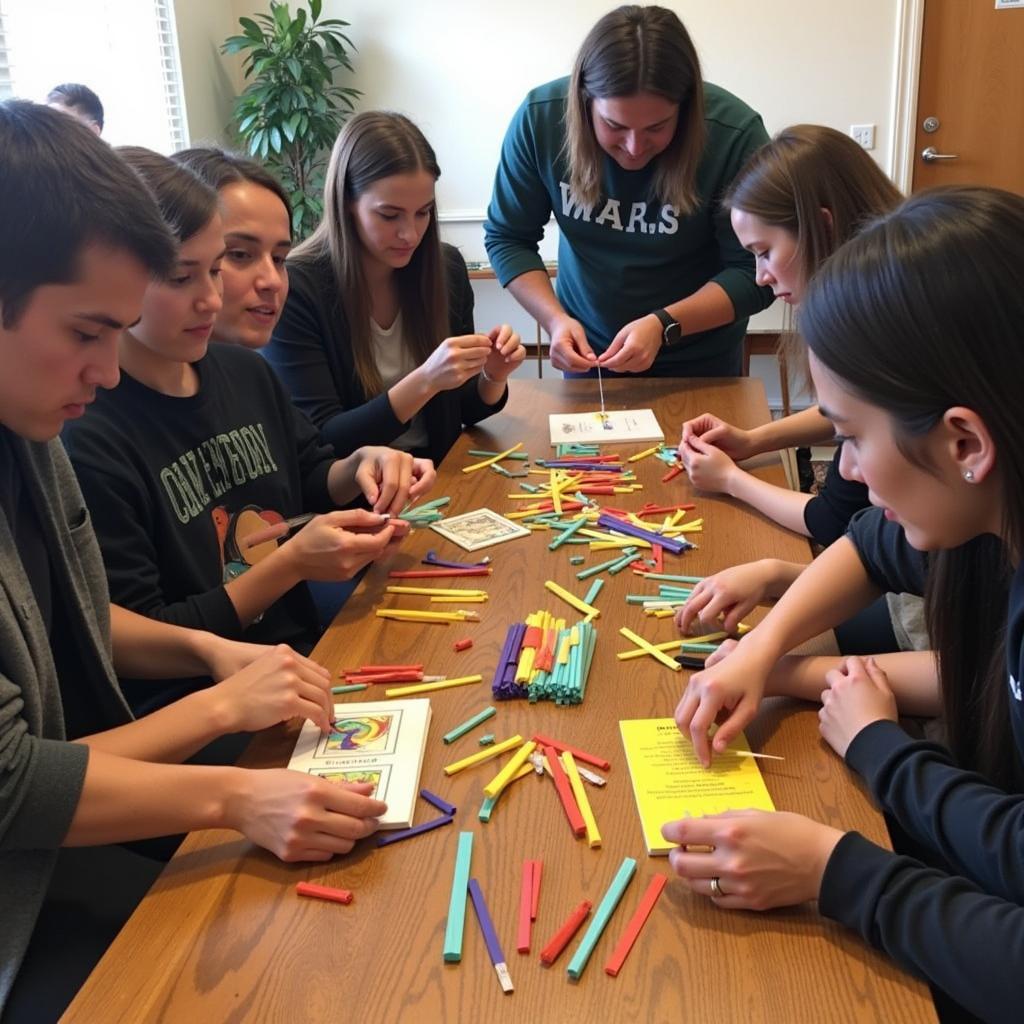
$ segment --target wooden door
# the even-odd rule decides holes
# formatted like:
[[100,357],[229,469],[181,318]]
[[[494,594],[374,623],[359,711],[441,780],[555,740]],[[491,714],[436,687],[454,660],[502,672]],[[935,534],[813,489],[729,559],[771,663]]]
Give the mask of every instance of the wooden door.
[[[944,184],[984,184],[1024,193],[1024,7],[996,7],[996,0],[925,0],[925,8],[916,125],[913,190]],[[929,146],[940,154],[954,155],[956,159],[926,161],[921,155]],[[937,119],[938,127],[929,133],[924,126],[927,118]]]

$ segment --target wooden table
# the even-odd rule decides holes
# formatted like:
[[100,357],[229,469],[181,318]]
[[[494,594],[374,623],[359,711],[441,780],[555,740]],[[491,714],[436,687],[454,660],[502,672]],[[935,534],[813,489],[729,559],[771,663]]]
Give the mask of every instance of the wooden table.
[[[836,1021],[920,1022],[936,1020],[926,989],[843,929],[818,917],[812,905],[764,914],[721,911],[677,882],[670,883],[618,979],[605,976],[602,966],[653,873],[669,871],[665,859],[646,857],[617,726],[619,719],[672,715],[685,679],[647,658],[622,663],[613,654],[627,646],[616,630],[625,623],[653,641],[672,638],[672,620],[648,620],[621,596],[638,583],[628,572],[609,578],[600,596],[599,641],[584,705],[572,708],[504,702],[486,727],[501,737],[540,730],[605,756],[614,763],[604,790],[589,790],[605,844],[597,851],[572,838],[550,782],[525,778],[501,798],[489,825],[476,820],[484,786],[495,764],[446,779],[441,765],[475,750],[480,729],[447,748],[440,736],[491,701],[489,682],[508,624],[539,608],[565,611],[542,587],[548,577],[581,592],[568,558],[583,546],[547,551],[547,532],[491,549],[496,573],[482,584],[492,594],[477,625],[422,626],[375,619],[372,608],[413,602],[382,594],[386,570],[414,566],[429,546],[461,560],[455,548],[430,531],[419,531],[387,565],[374,566],[317,649],[318,659],[333,667],[376,661],[423,661],[433,673],[484,673],[485,684],[437,693],[422,782],[459,806],[455,825],[379,850],[369,840],[329,865],[285,865],[233,832],[211,831],[190,835],[63,1018],[69,1022],[310,1022],[347,1020],[436,1022],[695,1021],[790,1024]],[[763,764],[766,781],[776,805],[887,843],[885,829],[861,787],[818,737],[814,710],[776,701],[747,732],[752,748],[785,755],[785,762]],[[508,511],[515,482],[486,470],[464,477],[467,448],[503,449],[521,439],[534,458],[548,453],[547,412],[594,408],[594,381],[515,381],[507,411],[461,438],[442,469],[435,494],[452,494],[451,513],[483,506]],[[611,380],[604,385],[612,409],[653,405],[671,441],[683,419],[709,409],[744,427],[763,422],[768,414],[760,382],[744,379],[715,382]],[[666,559],[666,570],[698,575],[764,555],[807,561],[808,543],[727,500],[700,496],[697,513],[706,517],[699,550]],[[443,964],[441,951],[459,830],[475,833],[472,871],[486,894],[515,984],[515,994],[502,996],[471,909],[467,913],[462,963]],[[567,981],[567,955],[551,970],[540,967],[537,952],[581,898],[597,901],[626,855],[640,861],[637,874],[579,984]],[[544,860],[540,907],[530,956],[514,951],[519,879],[524,857]],[[663,463],[649,458],[636,465],[645,490],[621,502],[636,509],[646,500],[681,501],[692,495],[685,476],[662,486]],[[249,756],[255,766],[284,764],[297,730],[281,728],[257,737]],[[348,907],[297,898],[293,886],[301,879],[354,889],[357,898]],[[780,484],[784,476],[774,456],[757,473]],[[475,640],[471,651],[454,655],[451,643],[465,633]],[[421,801],[418,821],[437,813]],[[608,557],[589,553],[588,565]]]

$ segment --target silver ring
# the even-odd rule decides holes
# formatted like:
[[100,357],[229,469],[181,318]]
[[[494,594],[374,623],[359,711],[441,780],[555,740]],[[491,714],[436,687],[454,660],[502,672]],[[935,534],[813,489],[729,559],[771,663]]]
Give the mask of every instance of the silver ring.
[[720,885],[720,879],[717,877],[713,877],[710,881],[711,894],[713,898],[721,898],[726,895]]

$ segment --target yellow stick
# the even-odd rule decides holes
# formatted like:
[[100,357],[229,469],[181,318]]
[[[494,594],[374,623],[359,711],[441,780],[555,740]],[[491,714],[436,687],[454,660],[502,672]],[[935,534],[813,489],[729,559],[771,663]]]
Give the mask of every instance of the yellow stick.
[[650,654],[667,667],[675,671],[681,671],[683,667],[658,648],[626,627],[620,627],[619,633],[641,648],[646,653]]
[[591,618],[599,617],[600,613],[599,609],[587,604],[583,601],[551,580],[546,580],[544,586],[550,591],[563,600],[582,614]]
[[483,603],[489,600],[488,595],[484,594],[477,596],[435,596],[430,598],[430,603],[440,603],[444,604],[459,603]]
[[444,767],[444,773],[449,776],[488,760],[522,744],[523,740],[522,735],[516,734],[508,739],[489,747],[479,752]]
[[531,740],[524,743],[511,759],[503,768],[484,788],[484,794],[489,797],[497,797],[512,780],[515,775],[525,764],[530,755],[537,746],[536,742]]
[[430,692],[448,688],[482,682],[482,676],[478,674],[470,676],[442,680],[436,682],[389,688],[385,690],[385,697],[398,697]]
[[487,596],[487,592],[479,589],[436,588],[432,587],[390,585],[386,587],[386,593],[423,595],[428,596],[464,596],[468,598],[472,596]]
[[509,449],[485,460],[462,468],[462,473],[470,473],[488,467],[493,464],[499,462],[506,457],[522,448],[522,442],[520,442]]
[[564,751],[561,756],[561,760],[586,827],[588,845],[592,848],[600,847],[602,842],[600,833],[573,756],[570,751]]
[[400,621],[427,622],[444,623],[465,621],[469,619],[478,621],[477,616],[461,612],[434,612],[409,609],[378,609],[374,612],[377,617],[392,619]]
[[662,446],[663,445],[659,444],[650,448],[632,455],[628,457],[627,461],[632,463],[640,461],[654,454],[659,451]]

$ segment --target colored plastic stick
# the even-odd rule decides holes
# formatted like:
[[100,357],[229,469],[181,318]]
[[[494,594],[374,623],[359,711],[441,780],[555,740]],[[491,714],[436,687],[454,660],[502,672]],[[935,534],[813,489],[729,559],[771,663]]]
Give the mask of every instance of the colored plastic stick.
[[297,895],[315,898],[349,905],[353,899],[353,893],[349,890],[328,887],[306,882],[297,882],[296,887]]
[[483,567],[477,567],[465,569],[457,569],[445,568],[414,570],[394,571],[388,573],[389,578],[402,579],[437,578],[484,576],[493,575],[493,569],[490,565]]
[[555,962],[589,914],[593,904],[589,900],[584,900],[574,909],[565,922],[541,951],[540,960],[546,967]]
[[661,443],[650,448],[634,454],[628,457],[627,462],[634,463],[640,461],[657,452],[664,446]]
[[484,938],[489,955],[497,975],[503,992],[507,994],[513,992],[513,984],[481,889],[476,879],[470,879],[468,883],[469,892]]
[[410,586],[396,585],[390,585],[385,588],[385,593],[445,597],[484,597],[488,596],[486,591],[478,589],[470,589]]
[[470,638],[464,638],[454,643],[453,646],[454,651],[458,652],[462,652],[472,647],[474,641]]
[[462,472],[466,474],[485,468],[506,458],[515,452],[519,451],[522,447],[522,442],[519,442],[509,449],[496,455],[474,464],[462,468]]
[[443,736],[443,743],[449,744],[460,738],[464,735],[496,714],[496,709],[493,705],[488,707],[465,721],[451,730]]
[[389,845],[427,832],[439,827],[451,824],[453,820],[452,816],[445,814],[439,817],[403,830],[380,833],[377,840],[378,847]]
[[[497,456],[502,454],[494,451],[482,450],[469,450],[467,454],[474,457],[488,458]],[[529,461],[529,453],[517,452],[519,453],[506,453],[504,458],[523,461]]]
[[605,973],[613,977],[617,976],[626,958],[648,918],[668,880],[667,876],[657,874],[651,880],[637,908],[604,967]]
[[675,661],[646,640],[635,633],[627,627],[620,627],[619,633],[635,644],[643,650],[674,671],[681,671],[681,667]]
[[636,871],[637,863],[634,858],[625,857],[614,879],[600,902],[592,920],[567,968],[567,972],[573,980],[578,980],[582,974],[596,945]]
[[422,671],[425,666],[421,663],[398,665],[400,664],[384,665],[365,664],[360,666],[358,673],[354,672],[345,672],[346,675],[362,673],[375,673],[401,671]]
[[573,797],[571,786],[566,776],[560,760],[553,748],[545,747],[544,752],[559,798],[562,804],[574,835],[578,838],[586,834],[586,825]]
[[495,738],[493,733],[487,733],[479,738],[478,743],[481,746],[488,746],[494,744]]
[[331,693],[337,695],[365,690],[369,687],[367,683],[356,683],[356,684],[336,686],[331,688]]
[[554,551],[572,537],[579,529],[585,525],[587,521],[585,517],[573,522],[569,527],[562,531],[560,536],[547,545],[549,550]]
[[532,737],[538,744],[548,747],[552,747],[558,752],[568,751],[572,753],[575,759],[606,771],[610,769],[611,765],[609,761],[600,757],[586,752],[580,749],[544,735],[535,733]]
[[419,795],[434,806],[444,814],[451,816],[456,813],[457,808],[439,796],[422,787]]
[[523,864],[521,882],[517,937],[517,951],[521,954],[529,952],[531,937],[531,919],[533,887],[533,874],[536,863],[532,860],[525,860]]
[[[485,797],[482,803],[478,815],[478,819],[483,822],[489,822],[495,806],[498,800],[501,796],[509,787],[505,787],[505,789],[495,797]],[[532,765],[528,764],[522,767],[514,777],[513,782],[534,773]]]
[[585,824],[588,844],[592,849],[600,847],[602,842],[600,833],[573,756],[568,750],[561,754],[561,759],[575,799]]
[[515,775],[526,762],[537,745],[534,741],[530,740],[523,744],[516,753],[502,769],[484,788],[484,795],[490,797],[496,797],[512,780]]
[[448,624],[452,622],[461,622],[470,619],[477,619],[477,613],[470,614],[463,611],[441,612],[399,609],[378,609],[374,611],[376,617],[398,621],[413,622],[421,622],[433,624]]
[[542,860],[534,860],[533,875],[533,879],[530,916],[532,920],[536,920],[538,914],[539,904],[539,897],[543,864]]
[[444,962],[461,962],[465,911],[472,856],[473,836],[472,832],[461,832],[459,836],[450,902],[443,949]]
[[600,578],[595,579],[587,593],[583,599],[584,604],[592,605],[603,586],[605,581]]
[[518,734],[510,738],[487,748],[475,754],[443,767],[444,773],[449,776],[488,760],[522,744],[524,739]]
[[437,682],[420,684],[409,686],[388,688],[384,692],[385,697],[397,697],[435,691],[443,689],[482,682],[482,676],[478,674],[454,679],[448,679]]
[[618,563],[621,559],[617,557],[590,567],[577,573],[576,578],[581,581],[605,571],[614,565]]
[[659,534],[603,512],[598,519],[598,525],[602,527],[616,532],[623,533],[651,544],[660,544],[666,549],[677,555],[690,546],[687,541],[664,537]]
[[559,597],[579,612],[586,616],[595,618],[600,615],[600,610],[586,603],[560,586],[552,580],[546,580],[544,584],[545,588]]
[[473,563],[466,563],[442,560],[438,557],[435,551],[430,549],[421,561],[426,564],[442,567],[453,568],[477,568],[484,567],[491,561],[490,556],[485,556],[481,561]]

